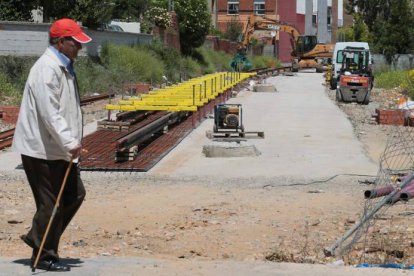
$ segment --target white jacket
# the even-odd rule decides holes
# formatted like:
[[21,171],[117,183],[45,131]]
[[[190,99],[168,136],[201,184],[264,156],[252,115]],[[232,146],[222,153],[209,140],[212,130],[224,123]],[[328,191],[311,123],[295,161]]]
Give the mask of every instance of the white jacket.
[[80,106],[80,99],[75,79],[68,71],[53,51],[48,48],[45,52],[36,62],[31,69],[25,87],[23,97],[17,122],[12,146],[13,150],[21,154],[37,158],[49,160],[65,160],[69,161],[71,157],[69,151],[79,144],[81,144],[82,132],[82,114]]

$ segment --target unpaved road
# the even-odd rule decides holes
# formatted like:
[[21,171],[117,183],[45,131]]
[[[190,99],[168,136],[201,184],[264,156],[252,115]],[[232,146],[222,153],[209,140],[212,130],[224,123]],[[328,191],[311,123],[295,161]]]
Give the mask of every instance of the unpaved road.
[[[139,272],[149,275],[305,275],[392,275],[408,275],[404,272],[379,269],[360,269],[322,265],[297,265],[265,262],[266,258],[276,262],[289,262],[319,264],[330,264],[338,259],[323,256],[322,249],[331,244],[357,220],[362,210],[364,181],[373,179],[377,170],[377,157],[384,148],[386,136],[383,128],[369,124],[370,132],[354,134],[355,127],[328,96],[320,74],[301,73],[296,76],[280,76],[268,79],[278,89],[278,93],[255,93],[245,90],[230,102],[243,104],[246,130],[264,130],[265,140],[249,140],[262,154],[256,157],[230,158],[207,158],[202,155],[202,148],[208,141],[204,133],[212,128],[212,119],[207,119],[176,148],[148,173],[82,173],[88,194],[86,200],[62,238],[60,255],[64,258],[80,259],[86,263],[72,269],[74,274],[95,275],[123,274],[134,275]],[[19,271],[23,274],[29,269],[20,263],[30,256],[30,250],[17,238],[30,227],[34,203],[22,170],[0,171],[0,256],[5,257],[0,264],[7,271]],[[404,240],[413,241],[414,230],[409,226],[410,218],[405,217]],[[414,252],[410,246],[405,246],[404,262],[413,263]],[[346,264],[355,264],[362,261],[351,255],[343,257]],[[394,207],[394,212],[411,211],[412,205]],[[12,153],[2,154],[9,157]]]

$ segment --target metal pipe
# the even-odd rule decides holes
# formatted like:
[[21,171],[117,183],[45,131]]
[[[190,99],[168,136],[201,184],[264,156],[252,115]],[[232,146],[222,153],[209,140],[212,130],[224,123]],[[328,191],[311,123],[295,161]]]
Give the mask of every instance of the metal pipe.
[[389,204],[393,204],[397,202],[402,199],[401,195],[410,191],[414,191],[414,185],[411,184],[414,182],[410,182],[409,185],[408,185],[402,189],[398,192],[390,199]]
[[[347,231],[329,247],[324,248],[324,252],[325,256],[334,256],[338,247],[346,240],[358,229],[361,227],[375,215],[383,206],[387,204],[392,197],[397,193],[397,190],[394,190],[380,201],[370,210],[363,216],[359,222],[358,222],[352,227]],[[413,172],[403,180],[400,186],[402,189],[407,186],[410,182],[414,180],[414,172]]]
[[400,199],[404,201],[408,201],[410,199],[414,197],[414,189],[412,189],[401,193],[400,195]]
[[195,85],[193,85],[193,106],[195,106]]
[[393,191],[394,190],[394,186],[390,185],[386,185],[388,186],[385,186],[377,188],[370,190],[366,190],[364,193],[364,195],[366,199],[370,199],[379,197],[387,195]]

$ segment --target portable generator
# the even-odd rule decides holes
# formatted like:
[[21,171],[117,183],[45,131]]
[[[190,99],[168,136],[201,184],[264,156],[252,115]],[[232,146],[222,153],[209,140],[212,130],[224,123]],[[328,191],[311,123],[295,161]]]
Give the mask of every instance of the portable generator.
[[227,132],[232,131],[237,132],[241,131],[242,133],[244,130],[242,119],[242,108],[241,104],[219,104],[214,107],[214,132],[219,132],[220,130],[224,130]]

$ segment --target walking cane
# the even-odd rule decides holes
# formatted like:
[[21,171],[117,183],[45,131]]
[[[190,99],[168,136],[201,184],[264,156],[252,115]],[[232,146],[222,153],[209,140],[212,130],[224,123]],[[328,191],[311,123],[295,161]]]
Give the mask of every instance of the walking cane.
[[54,207],[49,221],[44,235],[39,249],[33,266],[32,268],[32,272],[35,272],[40,256],[42,251],[49,231],[52,223],[55,216],[60,203],[60,200],[63,193],[64,187],[65,189],[66,181],[67,179],[73,163],[73,158],[71,158],[70,162],[66,171],[61,187]]

